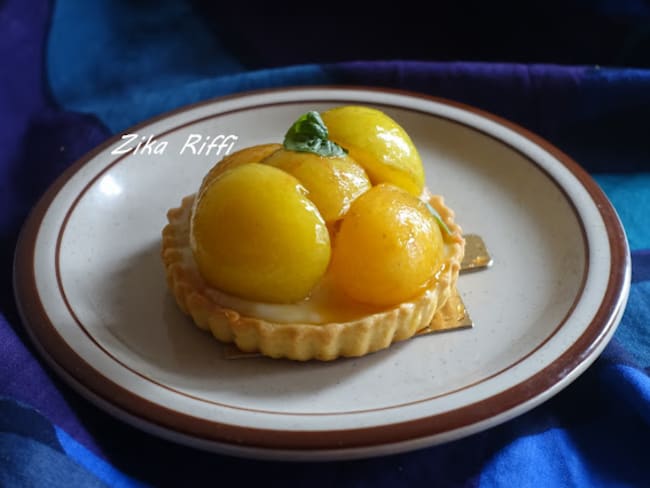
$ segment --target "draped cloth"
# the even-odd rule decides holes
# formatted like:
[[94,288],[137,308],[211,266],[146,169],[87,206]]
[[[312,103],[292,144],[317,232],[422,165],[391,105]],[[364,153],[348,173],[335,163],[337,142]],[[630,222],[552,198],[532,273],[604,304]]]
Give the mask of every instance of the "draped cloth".
[[[58,0],[5,0],[0,8],[0,342],[0,486],[157,486],[216,483],[232,479],[245,485],[267,483],[318,486],[392,486],[399,482],[415,486],[647,486],[650,480],[646,443],[650,435],[650,144],[646,119],[650,111],[650,70],[606,67],[478,62],[386,61],[344,61],[252,69],[189,2],[153,2]],[[238,459],[199,451],[158,439],[114,419],[72,391],[43,363],[30,342],[15,309],[12,286],[12,258],[18,232],[29,211],[50,183],[70,164],[104,140],[149,117],[199,100],[259,88],[323,84],[338,84],[406,89],[470,104],[514,121],[548,139],[589,171],[611,199],[625,227],[632,253],[632,285],[627,309],[611,343],[593,365],[570,386],[540,406],[504,424],[451,443],[382,458],[332,463],[280,463]]]

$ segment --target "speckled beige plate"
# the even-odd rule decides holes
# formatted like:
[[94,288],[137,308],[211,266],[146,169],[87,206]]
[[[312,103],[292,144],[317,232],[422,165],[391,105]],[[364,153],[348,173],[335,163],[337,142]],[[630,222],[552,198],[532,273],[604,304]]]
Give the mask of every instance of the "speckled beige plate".
[[[521,128],[472,108],[409,93],[366,89],[314,87],[258,92],[216,100],[181,109],[128,131],[168,142],[162,154],[111,154],[122,142],[118,136],[75,164],[47,192],[26,222],[18,245],[15,264],[16,296],[26,329],[52,367],[91,401],[127,422],[174,441],[223,453],[271,459],[338,459],[380,455],[424,447],[469,435],[519,415],[566,387],[598,356],[612,335],[625,307],[630,279],[629,253],[623,229],[610,203],[587,174],[555,148]],[[236,147],[281,140],[286,127],[304,111],[351,103],[376,106],[400,121],[421,151],[431,192],[443,194],[464,230],[482,235],[495,259],[491,270],[461,276],[458,288],[476,324],[472,329],[418,338],[358,359],[302,363],[261,358],[235,361],[223,359],[221,345],[192,325],[177,308],[166,286],[160,257],[160,233],[167,210],[195,189],[215,158],[178,152],[189,136],[237,135]]]

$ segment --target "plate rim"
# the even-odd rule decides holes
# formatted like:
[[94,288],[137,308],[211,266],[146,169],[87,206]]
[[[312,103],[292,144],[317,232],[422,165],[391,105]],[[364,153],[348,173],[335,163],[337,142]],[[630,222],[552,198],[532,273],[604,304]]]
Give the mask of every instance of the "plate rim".
[[[231,444],[254,449],[281,449],[340,450],[344,448],[373,448],[440,435],[483,423],[500,416],[510,418],[507,414],[526,404],[555,393],[566,386],[591,363],[608,342],[618,323],[627,299],[631,270],[629,249],[623,227],[614,208],[604,193],[588,173],[567,155],[542,137],[506,119],[473,106],[442,98],[400,89],[341,85],[306,85],[298,87],[285,87],[248,91],[210,99],[177,108],[146,120],[113,136],[77,160],[58,177],[33,208],[23,225],[18,239],[14,256],[14,296],[24,326],[41,354],[71,376],[70,380],[77,382],[76,389],[84,388],[132,416],[182,435],[210,442]],[[605,225],[611,256],[610,275],[605,294],[592,320],[575,342],[540,371],[504,391],[456,409],[426,417],[373,427],[337,430],[276,430],[219,423],[174,410],[133,393],[105,376],[77,354],[59,334],[49,318],[38,293],[35,272],[36,239],[43,220],[51,204],[70,179],[88,163],[120,139],[121,134],[132,133],[161,120],[208,105],[257,96],[284,93],[297,94],[312,90],[322,91],[324,99],[340,91],[367,93],[391,94],[438,103],[470,112],[511,130],[548,152],[576,178],[596,206]],[[494,139],[520,152],[507,142],[476,127],[461,123]],[[538,168],[546,172],[532,157],[526,156]],[[153,416],[142,414],[152,409],[157,413]],[[55,359],[47,350],[60,352]],[[548,174],[563,192],[564,187]]]

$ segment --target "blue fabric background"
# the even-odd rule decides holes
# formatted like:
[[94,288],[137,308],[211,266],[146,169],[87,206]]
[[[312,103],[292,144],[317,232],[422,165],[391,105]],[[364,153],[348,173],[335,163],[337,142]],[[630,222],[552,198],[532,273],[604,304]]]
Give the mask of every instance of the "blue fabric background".
[[[0,486],[170,486],[213,483],[231,478],[244,485],[265,483],[318,486],[393,486],[398,483],[421,486],[650,486],[650,469],[646,447],[650,432],[650,152],[647,119],[650,114],[650,69],[484,62],[359,61],[343,56],[323,63],[324,56],[300,60],[300,65],[272,66],[282,39],[265,39],[266,32],[245,32],[237,46],[237,32],[225,37],[222,23],[234,23],[236,19],[216,16],[206,2],[102,0],[6,0],[0,3],[0,270],[3,277],[0,294]],[[549,139],[590,171],[614,203],[625,226],[633,253],[633,282],[628,307],[613,340],[601,357],[576,382],[545,404],[501,426],[450,444],[385,458],[325,464],[257,462],[204,453],[156,439],[108,417],[62,384],[39,360],[18,321],[11,289],[11,260],[17,232],[29,209],[51,181],[70,163],[114,133],[118,133],[143,119],[194,101],[255,88],[334,83],[404,88],[468,103],[513,120]],[[585,22],[585,35],[607,15],[635,30],[631,41],[621,44],[622,59],[642,58],[646,7],[640,2],[596,2],[601,8]]]

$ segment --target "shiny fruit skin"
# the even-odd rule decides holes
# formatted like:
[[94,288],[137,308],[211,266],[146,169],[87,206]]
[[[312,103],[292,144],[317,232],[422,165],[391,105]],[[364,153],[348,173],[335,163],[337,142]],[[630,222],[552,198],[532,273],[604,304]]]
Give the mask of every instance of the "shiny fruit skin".
[[418,197],[424,188],[424,171],[418,151],[406,131],[395,121],[383,112],[369,107],[355,106],[342,106],[323,112],[321,116],[329,132],[329,138],[349,151],[349,155],[364,168],[373,184],[390,183],[402,188]]
[[274,143],[264,144],[247,147],[226,156],[211,168],[207,175],[203,179],[198,195],[200,195],[207,186],[216,178],[227,170],[244,164],[253,163],[258,163],[268,156],[282,147],[280,144]]
[[326,222],[331,223],[341,218],[348,210],[352,202],[372,186],[363,168],[347,156],[339,157],[324,157],[310,152],[298,152],[284,149],[280,149],[264,159],[262,163],[279,168],[295,176],[305,187],[309,192],[308,197],[317,207]]
[[305,298],[327,269],[331,251],[327,227],[315,206],[306,196],[306,190],[293,176],[276,168],[256,163],[251,163],[232,168],[213,180],[205,189],[194,208],[191,222],[190,243],[197,266],[207,283],[218,290],[250,300],[287,303]]
[[382,307],[392,306],[416,296],[434,276],[442,263],[443,241],[439,226],[426,208],[425,204],[404,190],[389,184],[379,184],[355,200],[342,221],[334,242],[330,272],[335,282],[348,296],[357,301]]

